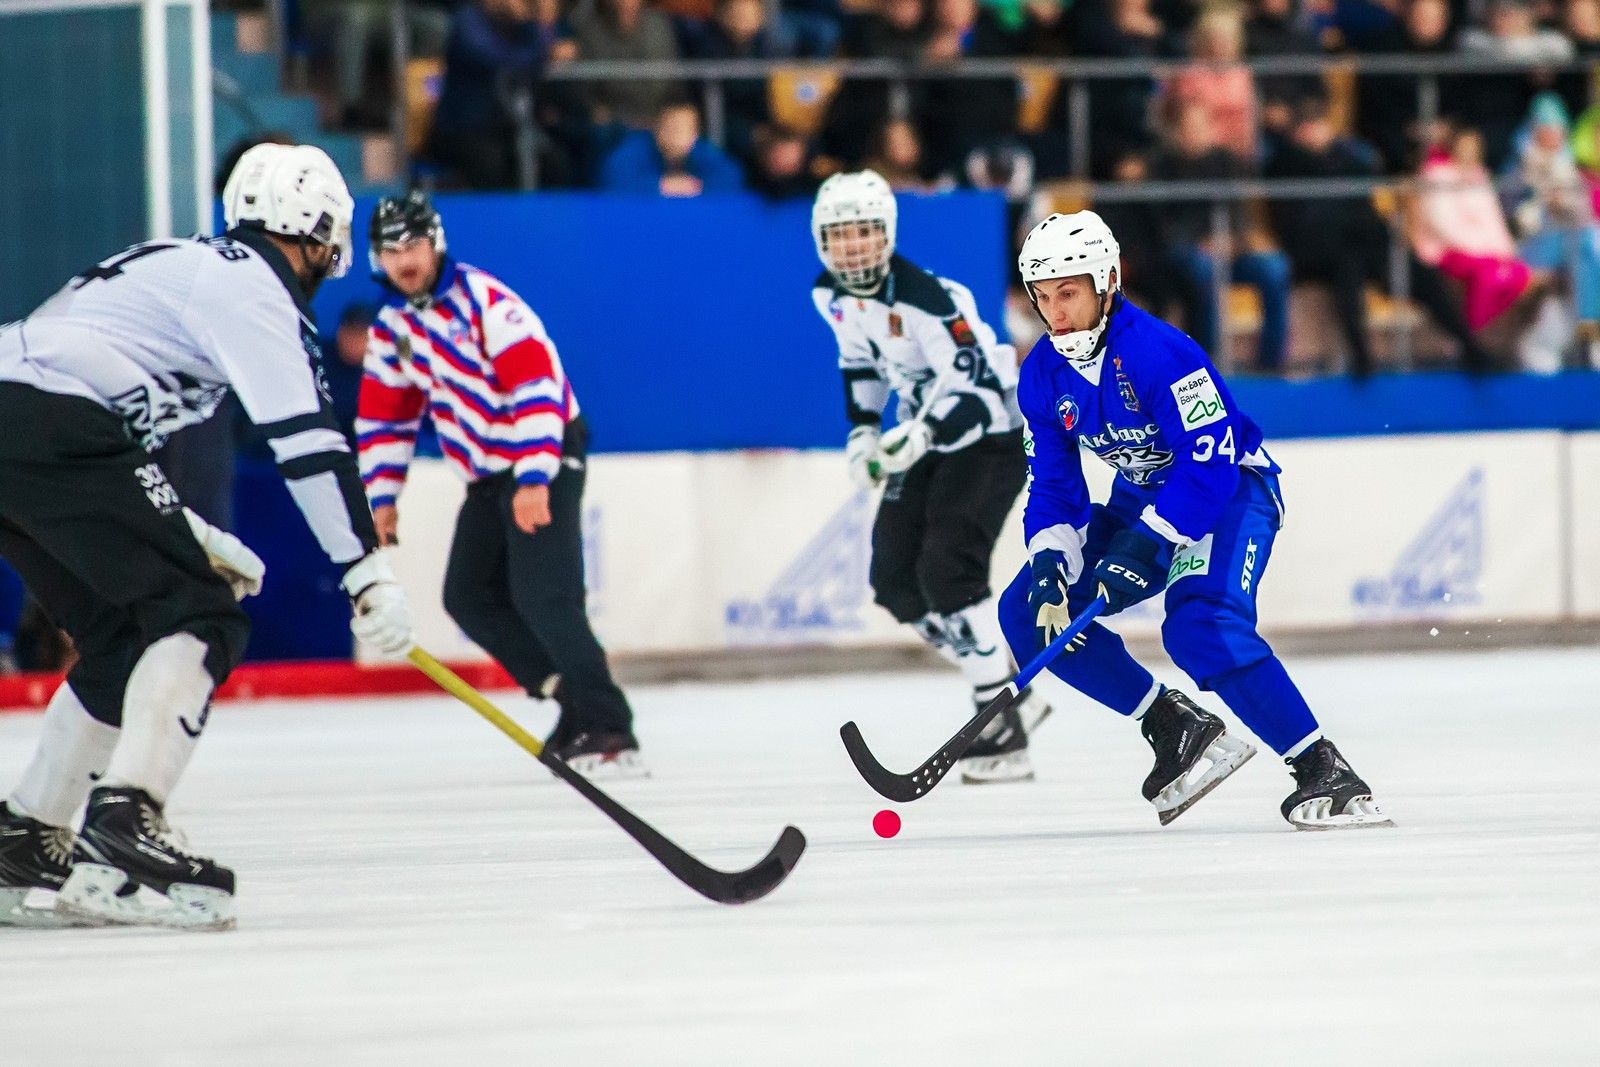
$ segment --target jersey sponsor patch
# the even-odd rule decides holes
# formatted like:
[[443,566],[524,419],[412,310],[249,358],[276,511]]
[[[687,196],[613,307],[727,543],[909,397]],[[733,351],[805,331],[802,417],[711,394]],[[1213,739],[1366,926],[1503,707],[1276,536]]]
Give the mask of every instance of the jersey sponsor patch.
[[1080,415],[1078,406],[1071,394],[1063,397],[1058,401],[1057,408],[1058,416],[1064,429],[1071,432],[1078,423]]
[[1024,452],[1026,457],[1032,458],[1036,455],[1034,439],[1031,433],[1025,431],[1023,439]]
[[972,328],[963,316],[958,315],[946,322],[948,331],[955,342],[959,345],[965,347],[977,345],[977,338]]
[[1170,387],[1180,413],[1185,430],[1191,430],[1226,418],[1226,413],[1222,399],[1207,369],[1203,368],[1176,382]]
[[1186,547],[1177,550],[1174,554],[1168,577],[1168,586],[1182,578],[1208,573],[1214,536],[1208,533],[1204,538]]
[[894,338],[900,338],[904,336],[904,325],[902,316],[895,312],[890,312],[888,316],[888,325],[890,336]]

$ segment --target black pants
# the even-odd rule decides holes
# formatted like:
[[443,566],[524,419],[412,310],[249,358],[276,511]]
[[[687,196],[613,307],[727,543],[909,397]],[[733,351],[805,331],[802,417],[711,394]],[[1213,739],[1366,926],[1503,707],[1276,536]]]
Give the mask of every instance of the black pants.
[[562,720],[556,730],[562,737],[585,731],[631,730],[632,713],[623,693],[612,678],[605,654],[587,620],[582,549],[581,507],[585,476],[581,449],[571,450],[574,434],[569,428],[568,446],[560,473],[550,486],[551,524],[528,536],[515,526],[510,505],[517,486],[509,472],[472,483],[459,515],[444,583],[444,606],[464,632],[494,657],[530,695],[538,695],[541,685],[555,672],[562,676]]
[[146,647],[179,631],[192,634],[207,645],[206,668],[219,685],[242,657],[250,626],[227,585],[212,570],[158,464],[127,435],[118,417],[88,400],[57,395],[14,383],[0,385],[0,554],[12,563],[49,617],[72,637],[80,657],[67,678],[89,713],[108,724],[119,725],[127,678]]
[[929,612],[948,615],[990,597],[990,566],[994,545],[1027,477],[1021,430],[985,438],[955,453],[929,453],[903,474],[889,479],[873,527],[870,579],[876,601],[901,622],[915,622]]

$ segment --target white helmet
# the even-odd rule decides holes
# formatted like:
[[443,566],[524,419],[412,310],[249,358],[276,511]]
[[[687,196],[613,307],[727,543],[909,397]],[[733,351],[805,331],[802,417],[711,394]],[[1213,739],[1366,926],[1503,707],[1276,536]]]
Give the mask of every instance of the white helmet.
[[[893,192],[885,179],[871,169],[858,172],[836,174],[825,181],[819,189],[812,211],[812,230],[819,257],[842,288],[859,295],[872,294],[887,275],[896,240],[897,206]],[[887,240],[881,253],[837,264],[828,252],[829,228],[837,224],[862,223],[878,223]]]
[[[1120,289],[1120,247],[1110,229],[1095,212],[1084,210],[1069,215],[1053,214],[1034,227],[1023,243],[1019,258],[1019,268],[1030,298],[1037,310],[1033,282],[1086,275],[1090,276],[1097,294],[1103,295],[1113,289]],[[1060,354],[1070,360],[1087,361],[1093,357],[1107,322],[1107,315],[1103,314],[1092,329],[1049,336],[1052,344]]]
[[325,152],[312,145],[259,144],[244,153],[229,176],[223,194],[225,220],[229,228],[251,222],[273,234],[303,237],[336,249],[330,276],[341,277],[348,271],[352,257],[351,227],[354,202],[338,169]]

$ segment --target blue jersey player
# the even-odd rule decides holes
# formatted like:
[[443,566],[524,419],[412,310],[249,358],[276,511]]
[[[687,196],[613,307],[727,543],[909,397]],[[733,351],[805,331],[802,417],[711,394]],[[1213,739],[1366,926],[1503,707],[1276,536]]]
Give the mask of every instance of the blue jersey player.
[[[1099,594],[1106,595],[1109,615],[1165,591],[1164,644],[1173,661],[1205,690],[1217,693],[1245,725],[1288,763],[1297,785],[1280,810],[1299,830],[1393,825],[1322,730],[1307,703],[1256,628],[1256,598],[1283,516],[1277,466],[1265,450],[1260,429],[1241,411],[1206,354],[1192,338],[1129,302],[1120,291],[1118,241],[1097,214],[1052,215],[1030,233],[1019,256],[1023,280],[1048,332],[1022,364],[1017,397],[1027,425],[1031,482],[1024,520],[1030,560],[1000,599],[1000,620],[1018,662],[1027,662]],[[1223,721],[1153,678],[1112,630],[1095,623],[1050,670],[1084,694],[1136,720],[1155,753],[1155,765],[1142,790],[1166,825],[1253,756],[1254,747],[1227,733]],[[1083,473],[1082,445],[1118,470],[1108,503],[1091,505]]]

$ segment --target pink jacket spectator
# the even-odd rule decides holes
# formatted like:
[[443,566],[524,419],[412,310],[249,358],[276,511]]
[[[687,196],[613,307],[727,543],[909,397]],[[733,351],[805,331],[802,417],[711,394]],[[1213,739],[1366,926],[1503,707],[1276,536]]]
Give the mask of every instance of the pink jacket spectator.
[[1214,132],[1220,145],[1243,158],[1253,161],[1256,152],[1255,119],[1257,97],[1251,72],[1243,66],[1192,65],[1180,71],[1169,83],[1170,98],[1177,104],[1197,104],[1209,112]]

